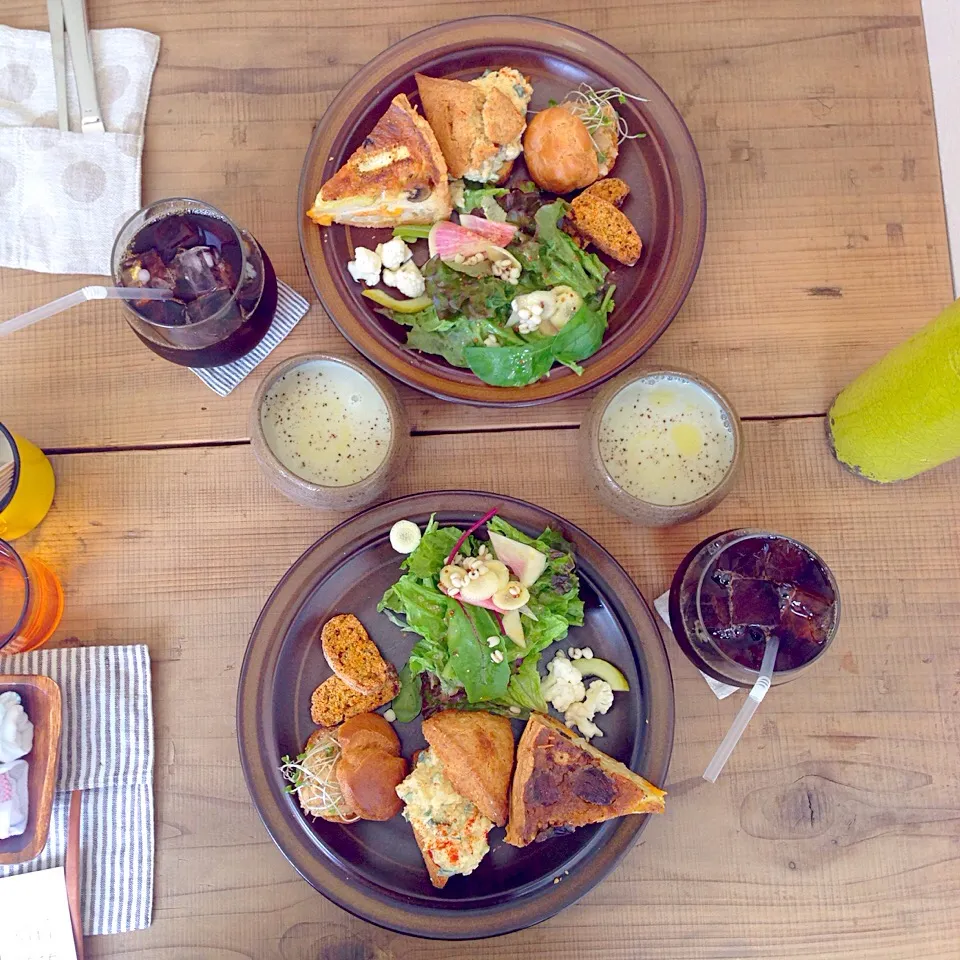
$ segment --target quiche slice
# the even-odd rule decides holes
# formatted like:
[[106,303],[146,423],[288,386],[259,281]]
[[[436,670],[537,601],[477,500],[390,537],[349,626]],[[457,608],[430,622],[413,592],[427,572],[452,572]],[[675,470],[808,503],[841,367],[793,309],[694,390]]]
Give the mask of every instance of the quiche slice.
[[320,225],[335,223],[366,227],[388,227],[400,224],[430,224],[450,217],[452,208],[445,160],[432,129],[403,94],[398,94],[374,128],[341,168],[322,186],[307,216]]
[[534,713],[529,720],[517,748],[517,762],[512,785],[510,815],[505,840],[518,848],[560,832],[630,814],[663,812],[665,793],[620,763],[594,747],[552,717]]

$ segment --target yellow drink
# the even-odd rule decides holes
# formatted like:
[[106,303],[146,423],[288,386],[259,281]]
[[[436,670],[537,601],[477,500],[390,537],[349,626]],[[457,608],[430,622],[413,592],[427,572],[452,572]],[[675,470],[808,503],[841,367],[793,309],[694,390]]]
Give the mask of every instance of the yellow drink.
[[891,482],[911,477],[960,456],[960,299],[910,339],[893,350],[844,389],[830,408],[828,429],[836,458],[851,470],[875,482]]
[[0,423],[0,537],[10,540],[23,536],[39,524],[47,514],[53,501],[55,489],[55,478],[50,462],[40,449],[28,440],[11,432]]
[[673,374],[651,374],[626,385],[610,402],[601,419],[598,438],[600,454],[611,477],[627,493],[650,504],[671,506],[691,503],[715,490],[729,472],[735,453],[734,431],[728,417],[716,398],[697,383]]
[[298,477],[318,485],[339,487],[356,483],[376,472],[386,456],[391,440],[391,417],[383,398],[373,384],[362,374],[346,365],[327,360],[317,359],[297,366],[281,376],[265,396],[260,413],[260,420],[267,445],[281,463]]

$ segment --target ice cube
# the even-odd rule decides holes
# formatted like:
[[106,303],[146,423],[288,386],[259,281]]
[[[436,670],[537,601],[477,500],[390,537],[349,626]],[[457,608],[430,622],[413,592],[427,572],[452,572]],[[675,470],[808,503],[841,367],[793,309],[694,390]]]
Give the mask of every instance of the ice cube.
[[227,290],[214,290],[187,302],[186,309],[192,324],[212,317],[231,301],[231,292]]
[[[192,221],[181,215],[173,215],[164,218],[145,228],[137,239],[150,247],[155,248],[165,263],[169,264],[180,250],[200,245],[203,241],[200,230]],[[141,252],[135,245],[134,252]]]
[[807,662],[818,654],[827,636],[821,624],[816,620],[798,616],[788,609],[784,613],[781,623],[776,632],[781,644],[777,660],[777,669],[791,669]]
[[729,592],[725,585],[718,583],[710,578],[705,578],[700,590],[700,610],[703,623],[707,630],[715,634],[731,625],[730,613]]
[[171,265],[177,274],[176,288],[177,296],[187,303],[205,294],[221,289],[223,286],[217,266],[217,256],[209,247],[198,246],[178,252]]
[[789,602],[789,608],[800,617],[809,618],[822,618],[827,614],[833,605],[834,599],[830,590],[830,596],[796,587],[792,590]]
[[737,624],[774,627],[780,622],[780,597],[777,586],[766,580],[738,578],[732,582],[732,599],[731,603],[732,621]]
[[768,550],[768,540],[760,537],[754,537],[732,546],[718,556],[716,563],[718,568],[740,574],[745,577],[754,578],[763,577],[765,562]]
[[807,552],[789,540],[777,538],[769,540],[762,572],[758,575],[780,583],[797,583],[803,576],[812,559]]

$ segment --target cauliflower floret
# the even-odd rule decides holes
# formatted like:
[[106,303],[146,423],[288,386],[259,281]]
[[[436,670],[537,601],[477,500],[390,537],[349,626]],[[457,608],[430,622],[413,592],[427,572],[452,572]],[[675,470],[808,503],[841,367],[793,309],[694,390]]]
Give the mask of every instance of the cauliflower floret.
[[564,657],[557,656],[548,665],[548,675],[544,680],[542,686],[543,695],[559,713],[564,713],[574,704],[584,699],[586,692],[580,672]]
[[355,259],[346,264],[348,271],[355,281],[364,283],[370,287],[375,286],[380,280],[380,274],[382,263],[380,256],[374,251],[358,245],[355,249]]
[[394,287],[409,298],[415,298],[423,295],[425,291],[425,281],[418,267],[410,260],[397,269],[383,269],[383,281],[387,286]]
[[614,694],[610,684],[602,680],[593,680],[586,691],[582,702],[571,704],[565,712],[564,719],[568,727],[578,727],[582,735],[587,739],[597,736],[603,736],[602,731],[592,722],[596,714],[606,714],[614,702]]
[[395,270],[412,258],[413,254],[406,243],[398,236],[378,246],[376,251],[379,255],[384,269]]
[[593,714],[588,707],[585,701],[571,705],[564,715],[565,724],[570,728],[578,728],[583,737],[588,740],[596,736],[603,736],[602,730],[592,722]]
[[586,693],[585,702],[594,713],[606,714],[614,703],[614,693],[612,687],[607,681],[596,679],[591,682]]

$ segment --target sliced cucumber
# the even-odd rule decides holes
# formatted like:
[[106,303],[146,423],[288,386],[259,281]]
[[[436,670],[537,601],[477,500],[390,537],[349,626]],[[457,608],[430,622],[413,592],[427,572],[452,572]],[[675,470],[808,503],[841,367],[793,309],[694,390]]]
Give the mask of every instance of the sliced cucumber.
[[627,692],[630,688],[627,680],[623,673],[613,664],[605,660],[594,657],[590,659],[583,658],[571,661],[572,665],[577,668],[583,677],[595,676],[607,682],[614,692]]

